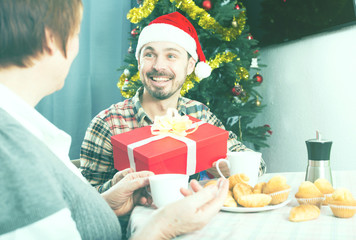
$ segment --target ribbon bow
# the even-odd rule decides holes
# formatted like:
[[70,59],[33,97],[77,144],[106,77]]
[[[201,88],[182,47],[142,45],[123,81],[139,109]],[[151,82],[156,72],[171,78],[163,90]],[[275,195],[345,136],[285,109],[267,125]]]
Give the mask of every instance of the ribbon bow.
[[164,116],[156,116],[154,120],[154,122],[151,128],[151,133],[154,135],[165,134],[169,133],[184,137],[185,136],[196,131],[198,128],[198,124],[193,123],[189,118],[188,116],[181,116],[176,109],[170,108],[169,108],[166,115]]

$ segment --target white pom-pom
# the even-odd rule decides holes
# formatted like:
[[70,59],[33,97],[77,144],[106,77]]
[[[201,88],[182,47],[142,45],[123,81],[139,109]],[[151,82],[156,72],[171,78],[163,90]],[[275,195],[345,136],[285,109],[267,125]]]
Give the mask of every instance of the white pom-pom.
[[203,79],[209,77],[211,73],[212,69],[211,68],[207,63],[203,62],[198,62],[195,68],[195,74],[199,79]]
[[127,77],[131,76],[130,75],[130,71],[127,69],[124,70],[124,75]]

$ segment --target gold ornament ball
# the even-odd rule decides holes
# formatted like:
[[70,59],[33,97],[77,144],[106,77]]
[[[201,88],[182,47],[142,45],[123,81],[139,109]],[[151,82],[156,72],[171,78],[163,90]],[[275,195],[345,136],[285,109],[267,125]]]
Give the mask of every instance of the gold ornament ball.
[[256,100],[256,106],[258,106],[258,108],[261,104],[262,103],[258,100]]
[[238,25],[237,21],[233,20],[232,23],[231,23],[234,28],[237,28],[238,26]]

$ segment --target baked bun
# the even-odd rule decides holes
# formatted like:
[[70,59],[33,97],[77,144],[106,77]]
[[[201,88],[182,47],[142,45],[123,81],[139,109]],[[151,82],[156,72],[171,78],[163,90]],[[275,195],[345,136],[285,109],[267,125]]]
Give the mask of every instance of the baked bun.
[[307,221],[315,219],[320,215],[320,210],[317,206],[313,205],[302,205],[294,207],[290,210],[289,220],[295,222]]
[[271,202],[272,198],[272,197],[266,194],[250,194],[248,195],[244,195],[239,197],[238,200],[238,204],[242,205],[241,206],[253,208],[258,207],[263,207],[267,205]]

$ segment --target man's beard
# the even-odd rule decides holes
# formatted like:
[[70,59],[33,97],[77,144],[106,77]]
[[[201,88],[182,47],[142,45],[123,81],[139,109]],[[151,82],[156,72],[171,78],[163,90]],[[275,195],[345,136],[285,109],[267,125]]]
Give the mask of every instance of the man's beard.
[[147,82],[143,82],[143,85],[144,87],[148,92],[151,96],[159,100],[164,100],[169,98],[173,95],[178,91],[180,90],[184,82],[178,87],[175,91],[166,93],[166,92],[159,90],[156,89],[156,90],[151,89],[146,83]]
[[[166,93],[164,90],[161,90],[154,87],[150,88],[147,84],[146,81],[142,81],[143,83],[144,88],[146,89],[151,96],[159,100],[164,100],[169,98],[173,95],[178,91],[180,90],[184,82],[178,87],[175,91]],[[147,81],[150,81],[151,77],[167,76],[171,79],[174,79],[175,76],[172,74],[171,73],[159,72],[155,70],[152,71],[147,73],[146,72],[146,77]]]

